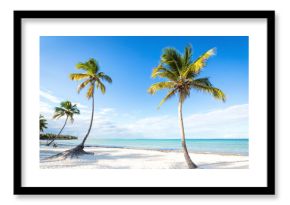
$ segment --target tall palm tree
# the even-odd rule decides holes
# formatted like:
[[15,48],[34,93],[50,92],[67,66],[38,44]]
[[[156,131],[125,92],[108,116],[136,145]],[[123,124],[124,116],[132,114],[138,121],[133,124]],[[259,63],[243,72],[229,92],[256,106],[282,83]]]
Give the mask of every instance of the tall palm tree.
[[53,119],[58,119],[64,116],[66,116],[66,118],[65,122],[63,126],[57,135],[57,136],[52,139],[47,145],[50,146],[54,141],[61,133],[66,125],[69,118],[70,118],[72,124],[74,120],[74,117],[73,119],[74,114],[80,114],[80,113],[79,109],[78,109],[76,104],[72,105],[73,104],[69,101],[64,101],[60,103],[60,107],[55,107],[55,111],[53,117]]
[[45,128],[46,130],[47,126],[47,120],[43,117],[45,116],[41,115],[39,116],[40,124],[39,122],[40,126],[40,132],[43,132]]
[[189,44],[189,46],[185,47],[184,54],[180,54],[176,49],[172,48],[168,48],[164,49],[161,58],[160,63],[157,67],[153,69],[151,77],[154,78],[158,77],[167,79],[167,81],[159,82],[154,84],[149,87],[148,91],[150,94],[154,94],[158,91],[163,89],[167,89],[169,90],[166,96],[162,100],[159,105],[159,107],[166,101],[177,94],[179,99],[178,108],[179,124],[181,131],[181,142],[184,154],[184,156],[188,166],[190,169],[197,168],[197,165],[193,163],[188,153],[186,143],[185,136],[182,113],[182,108],[183,104],[187,97],[189,97],[191,89],[193,89],[211,94],[215,99],[225,101],[226,97],[224,93],[219,89],[213,86],[207,77],[199,78],[198,77],[202,70],[206,65],[207,59],[215,54],[215,49],[211,49],[206,52],[194,61],[192,59],[192,48]]
[[84,73],[74,73],[70,74],[70,79],[73,80],[84,80],[79,86],[77,90],[79,92],[88,85],[88,89],[86,95],[88,99],[92,99],[92,108],[91,119],[90,123],[89,128],[84,138],[81,143],[78,147],[83,150],[85,142],[87,139],[91,130],[93,121],[94,111],[94,97],[95,87],[97,88],[95,89],[100,89],[102,94],[105,94],[106,90],[105,86],[102,81],[105,81],[109,83],[112,83],[112,79],[107,75],[103,72],[100,72],[100,68],[97,62],[94,58],[90,58],[87,62],[81,62],[76,65],[76,68],[85,71]]

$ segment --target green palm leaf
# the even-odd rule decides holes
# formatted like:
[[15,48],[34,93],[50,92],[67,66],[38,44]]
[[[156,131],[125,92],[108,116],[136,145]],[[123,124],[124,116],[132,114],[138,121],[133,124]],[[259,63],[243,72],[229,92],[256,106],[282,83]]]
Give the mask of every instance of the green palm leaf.
[[66,114],[63,112],[55,112],[53,116],[53,119],[58,119]]
[[91,82],[91,79],[89,79],[83,82],[78,86],[77,90],[78,94],[87,84]]
[[162,106],[162,104],[171,98],[176,94],[177,90],[175,89],[172,90],[171,89],[161,101],[159,104],[158,109]]
[[[226,97],[224,93],[219,89],[214,87],[211,83],[207,77],[201,78],[196,78],[200,73],[201,70],[206,66],[206,62],[211,56],[215,55],[215,48],[209,50],[202,54],[199,58],[194,61],[192,59],[192,49],[191,44],[184,48],[184,53],[182,56],[175,48],[167,48],[163,50],[163,54],[161,56],[161,63],[157,67],[153,68],[151,76],[152,78],[160,77],[168,80],[169,81],[159,82],[152,85],[147,89],[150,94],[154,94],[158,91],[164,89],[169,89],[170,91],[162,101],[161,105],[169,98],[174,96],[177,92],[181,102],[185,102],[183,101],[190,96],[190,90],[193,89],[209,93],[214,97],[219,100],[225,101]],[[171,90],[174,89],[174,92]]]
[[81,69],[87,71],[90,69],[89,65],[85,63],[79,62],[81,63],[76,64],[76,68],[79,69]]
[[81,80],[86,79],[78,86],[77,91],[78,93],[84,88],[88,85],[89,85],[86,95],[89,100],[93,95],[94,90],[93,87],[96,86],[96,88],[100,90],[103,94],[107,91],[106,90],[105,86],[102,81],[105,81],[109,83],[112,83],[112,78],[107,75],[103,72],[99,72],[99,67],[98,63],[94,58],[90,58],[87,62],[81,62],[76,65],[76,69],[81,69],[85,71],[85,73],[73,73],[69,75],[70,79],[73,80]]
[[109,83],[112,83],[112,81],[111,77],[110,77],[104,73],[102,72],[100,72],[100,74],[99,72],[97,76],[100,77],[98,78],[105,81]]
[[200,72],[206,65],[207,60],[214,55],[215,55],[217,49],[213,48],[204,53],[195,61],[187,67],[184,71],[182,75],[187,78],[188,76],[193,75],[198,75]]
[[104,93],[105,95],[106,89],[104,85],[99,78],[98,80],[97,78],[96,85],[97,89],[100,89],[103,95]]
[[88,89],[87,93],[86,94],[87,98],[90,99],[93,95],[94,87],[93,83]]
[[79,108],[78,110],[76,103],[74,106],[70,101],[63,101],[60,103],[60,107],[55,107],[55,111],[53,117],[53,119],[58,119],[66,115],[67,116],[73,116],[75,114],[80,114]]
[[181,73],[182,65],[182,61],[180,53],[175,49],[173,48],[165,48],[161,57],[161,62],[167,66],[168,66],[168,70],[169,69],[174,73],[179,75]]
[[69,75],[70,79],[73,80],[81,80],[84,79],[92,77],[91,76],[87,74],[77,73],[73,73]]
[[159,77],[163,78],[167,78],[174,81],[175,80],[177,79],[179,75],[177,73],[170,71],[172,70],[167,69],[160,64],[161,65],[159,65],[155,68],[153,70],[151,76],[153,78]]
[[211,87],[212,86],[211,82],[210,82],[208,77],[204,77],[206,78],[202,78],[194,79],[194,83],[197,84],[199,84]]
[[183,67],[185,67],[189,66],[192,62],[191,57],[192,59],[192,47],[191,45],[187,45],[189,46],[185,47],[184,51],[184,55],[182,59],[183,63]]
[[226,101],[226,97],[224,93],[219,89],[208,85],[206,83],[202,83],[196,80],[192,82],[192,88],[193,88],[200,91],[209,93],[218,100],[222,100],[224,102]]
[[148,93],[153,94],[154,94],[158,91],[164,89],[169,89],[174,88],[174,82],[160,82],[156,83],[152,85],[148,88]]

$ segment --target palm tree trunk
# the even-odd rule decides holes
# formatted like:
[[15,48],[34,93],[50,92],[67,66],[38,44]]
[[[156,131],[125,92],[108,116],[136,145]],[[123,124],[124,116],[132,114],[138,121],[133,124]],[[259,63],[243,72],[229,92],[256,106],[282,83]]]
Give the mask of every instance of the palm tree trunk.
[[48,146],[50,146],[54,141],[58,136],[59,138],[59,136],[63,130],[66,125],[68,119],[68,115],[63,126],[57,136],[52,139],[47,145]]
[[182,104],[181,100],[179,100],[178,111],[179,119],[179,123],[181,130],[181,142],[182,146],[185,159],[189,169],[193,169],[197,168],[197,165],[194,164],[191,159],[188,153],[188,152],[186,144],[184,128],[183,122],[182,111]]
[[82,142],[79,146],[80,147],[83,149],[84,148],[84,144],[87,138],[88,137],[91,130],[93,121],[94,113],[94,89],[93,87],[92,96],[92,111],[90,125],[87,133]]

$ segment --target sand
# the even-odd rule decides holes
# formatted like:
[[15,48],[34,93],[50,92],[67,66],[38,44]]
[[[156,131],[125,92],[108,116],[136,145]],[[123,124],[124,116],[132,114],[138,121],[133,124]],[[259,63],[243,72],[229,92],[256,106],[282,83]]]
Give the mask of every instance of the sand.
[[[187,166],[182,152],[174,151],[143,150],[139,149],[116,148],[98,147],[86,147],[85,151],[93,153],[92,155],[83,155],[77,159],[55,160],[47,160],[45,158],[61,152],[67,150],[67,148],[40,147],[40,168],[47,169],[65,168],[90,169],[186,169]],[[197,164],[199,169],[247,169],[249,166],[249,161],[248,156],[230,155],[203,153],[191,153],[190,154],[192,160]]]

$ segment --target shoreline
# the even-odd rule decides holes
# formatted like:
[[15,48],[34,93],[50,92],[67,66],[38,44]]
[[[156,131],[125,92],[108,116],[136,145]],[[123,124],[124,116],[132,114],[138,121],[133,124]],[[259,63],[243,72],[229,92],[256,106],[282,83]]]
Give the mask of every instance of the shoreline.
[[[172,150],[168,151],[151,149],[122,148],[116,147],[94,146],[86,146],[85,151],[93,153],[93,155],[83,155],[76,159],[56,160],[46,160],[46,158],[71,148],[74,146],[66,147],[56,147],[56,148],[44,146],[40,146],[40,168],[44,169],[67,168],[82,168],[105,169],[187,169],[187,168],[182,151]],[[192,159],[201,169],[247,169],[249,166],[249,157],[241,155],[220,154],[214,153],[203,153],[189,152]]]
[[[90,146],[85,146],[85,148],[104,148],[121,149],[139,150],[157,151],[168,153],[173,152],[179,153],[183,153],[184,152],[180,149],[165,149],[143,148],[129,147],[115,146],[111,146],[93,145],[88,145]],[[249,156],[247,155],[237,154],[231,153],[227,153],[209,152],[200,152],[188,150],[189,153],[196,154],[210,154],[226,156]],[[72,148],[71,146],[70,148]]]
[[[160,149],[156,148],[131,147],[117,146],[113,146],[107,145],[109,146],[103,145],[86,145],[85,148],[104,148],[121,149],[139,150],[157,151],[164,152],[174,152],[181,153],[183,152],[182,149]],[[249,156],[247,155],[234,153],[220,152],[204,152],[194,151],[188,150],[189,153],[200,154],[213,154],[220,155],[225,156],[223,155],[244,156]],[[58,144],[61,145],[59,148],[63,148],[70,149],[76,146],[65,145],[64,147],[62,144]]]

